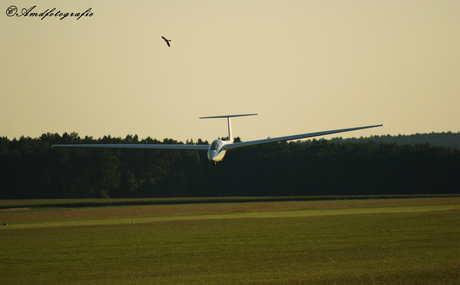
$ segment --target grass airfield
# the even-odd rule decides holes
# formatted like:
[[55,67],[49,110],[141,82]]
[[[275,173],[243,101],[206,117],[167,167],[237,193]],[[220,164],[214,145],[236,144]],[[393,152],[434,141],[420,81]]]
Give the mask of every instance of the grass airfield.
[[106,205],[95,207],[65,207],[61,201],[52,207],[53,201],[46,201],[47,207],[36,207],[41,201],[0,201],[0,206],[15,203],[21,207],[0,209],[0,224],[9,223],[0,227],[0,284],[220,284],[460,284],[460,197],[438,198],[337,200],[329,201],[288,201],[178,204],[119,206]]

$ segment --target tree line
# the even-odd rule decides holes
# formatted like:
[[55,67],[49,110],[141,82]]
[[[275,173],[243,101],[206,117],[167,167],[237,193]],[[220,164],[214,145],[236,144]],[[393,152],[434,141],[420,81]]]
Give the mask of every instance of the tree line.
[[[114,198],[131,197],[211,197],[234,196],[299,196],[322,195],[372,195],[395,194],[458,194],[460,190],[460,149],[454,147],[432,146],[427,143],[413,145],[409,144],[386,143],[369,140],[358,142],[315,140],[304,142],[286,142],[256,146],[229,151],[223,161],[215,166],[208,162],[205,151],[182,151],[143,149],[70,148],[52,148],[51,144],[80,143],[157,143],[174,144],[183,143],[170,139],[160,141],[150,138],[140,140],[137,136],[128,135],[125,139],[107,136],[97,139],[90,137],[81,138],[75,133],[53,134],[47,133],[38,138],[0,139],[0,199],[75,198],[110,197]],[[200,138],[195,144],[208,144]],[[194,144],[193,140],[185,143]]]
[[345,142],[354,142],[352,143],[369,141],[387,143],[407,144],[414,145],[419,144],[423,144],[427,143],[432,146],[436,146],[453,147],[460,148],[460,132],[455,133],[451,132],[445,132],[439,133],[431,132],[433,133],[422,134],[418,133],[410,135],[403,135],[399,134],[398,136],[385,135],[379,136],[372,136],[364,138],[363,137],[357,138],[335,138],[331,139],[331,142],[336,142],[340,143]]

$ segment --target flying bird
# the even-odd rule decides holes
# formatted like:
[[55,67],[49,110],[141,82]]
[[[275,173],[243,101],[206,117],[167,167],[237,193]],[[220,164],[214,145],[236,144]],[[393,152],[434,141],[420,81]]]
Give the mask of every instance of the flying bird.
[[166,44],[167,42],[168,47],[170,47],[170,43],[168,43],[172,40],[169,40],[162,36],[162,39],[165,40]]

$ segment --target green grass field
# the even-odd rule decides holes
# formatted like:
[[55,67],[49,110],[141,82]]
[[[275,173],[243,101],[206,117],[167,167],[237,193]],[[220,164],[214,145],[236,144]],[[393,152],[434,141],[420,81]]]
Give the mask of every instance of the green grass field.
[[0,224],[9,223],[0,227],[0,284],[220,284],[460,284],[460,197],[455,197],[434,198],[307,201],[253,202],[139,205],[130,206],[66,207],[63,201],[41,201],[47,207],[36,207],[36,202],[0,201],[0,206],[4,203],[21,207],[0,210]]

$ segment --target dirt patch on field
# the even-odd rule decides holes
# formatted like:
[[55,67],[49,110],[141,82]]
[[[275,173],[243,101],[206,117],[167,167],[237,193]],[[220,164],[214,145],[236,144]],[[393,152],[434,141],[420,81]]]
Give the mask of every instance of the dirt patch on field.
[[20,211],[29,210],[32,208],[28,207],[24,207],[22,208],[14,208],[0,209],[0,212],[9,212]]

